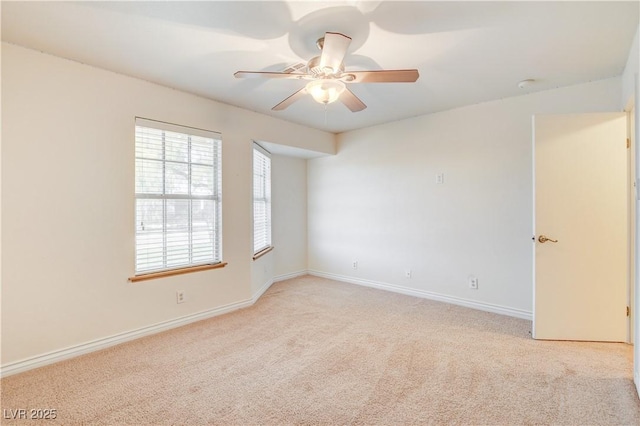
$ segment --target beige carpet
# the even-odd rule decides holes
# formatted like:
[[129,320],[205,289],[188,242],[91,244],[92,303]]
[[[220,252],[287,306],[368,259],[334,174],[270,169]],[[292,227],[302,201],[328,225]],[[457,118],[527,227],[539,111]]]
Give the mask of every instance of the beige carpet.
[[632,383],[632,349],[630,345],[614,344],[533,341],[529,335],[531,322],[376,290],[308,276],[273,285],[256,306],[1,380],[3,410],[26,408],[56,408],[57,421],[24,421],[28,424],[213,424],[236,425],[273,424],[385,424],[485,424],[640,425],[640,405]]

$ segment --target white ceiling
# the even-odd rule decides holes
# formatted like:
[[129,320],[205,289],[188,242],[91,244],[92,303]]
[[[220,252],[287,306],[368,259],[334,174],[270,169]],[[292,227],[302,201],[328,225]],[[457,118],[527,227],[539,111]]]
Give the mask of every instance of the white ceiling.
[[[2,40],[182,90],[312,127],[337,133],[409,117],[481,102],[621,75],[639,22],[639,2],[429,2],[364,1],[150,2],[4,2],[2,6]],[[305,61],[318,54],[314,42],[327,31],[341,32],[353,38],[345,63],[346,70],[418,68],[421,78],[415,83],[371,84],[353,84],[349,87],[369,108],[353,114],[340,102],[323,107],[307,96],[284,111],[274,112],[270,108],[303,86],[304,80],[236,80],[232,74],[238,70],[283,71],[289,65]],[[534,78],[537,83],[523,90],[516,87],[519,80]]]

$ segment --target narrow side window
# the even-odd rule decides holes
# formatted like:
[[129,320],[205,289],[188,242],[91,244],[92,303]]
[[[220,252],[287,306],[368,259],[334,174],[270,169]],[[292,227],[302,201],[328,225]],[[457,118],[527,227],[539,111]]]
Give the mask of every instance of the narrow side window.
[[272,243],[271,236],[271,161],[270,154],[257,144],[254,144],[253,155],[253,227],[254,255],[270,248]]

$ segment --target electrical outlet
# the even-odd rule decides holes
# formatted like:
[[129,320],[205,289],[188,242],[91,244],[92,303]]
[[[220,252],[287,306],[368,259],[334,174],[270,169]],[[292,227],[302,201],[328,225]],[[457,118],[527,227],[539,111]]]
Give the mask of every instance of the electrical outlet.
[[436,184],[444,184],[444,173],[438,173],[436,176]]
[[405,270],[405,278],[410,279],[412,276],[412,271],[410,269],[406,269],[408,270]]
[[470,289],[478,289],[478,278],[473,276],[470,276],[468,280],[468,284]]
[[176,294],[176,300],[177,304],[180,304],[185,302],[185,295],[184,291],[177,291]]
[[352,263],[353,270],[354,269],[358,269],[358,261],[356,260],[355,259]]

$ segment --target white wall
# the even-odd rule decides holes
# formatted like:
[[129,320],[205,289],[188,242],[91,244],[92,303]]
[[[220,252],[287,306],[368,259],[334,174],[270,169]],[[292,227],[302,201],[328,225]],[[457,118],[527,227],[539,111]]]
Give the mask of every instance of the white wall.
[[278,277],[305,272],[307,268],[307,163],[305,159],[276,155],[272,155],[272,185],[273,243],[275,248],[273,252],[274,262],[274,276]]
[[[638,108],[640,77],[640,26],[638,26],[622,76],[622,92],[621,105],[624,110],[629,112],[630,131],[629,136],[632,142],[630,160],[630,181],[634,182],[637,178],[637,166],[640,162],[637,158],[640,154],[638,147],[638,123],[640,114]],[[640,264],[640,251],[637,247],[640,243],[638,222],[636,189],[631,186],[630,208],[631,228],[631,258],[629,274],[631,278],[630,301],[632,322],[630,329],[632,343],[640,341],[640,317],[637,313],[637,308],[640,304],[640,276],[637,272]],[[640,345],[636,344],[634,348],[634,379],[639,396],[640,394]]]
[[[470,106],[345,133],[338,136],[338,155],[310,160],[308,164],[309,230],[309,269],[319,274],[431,297],[442,296],[446,299],[524,317],[530,317],[532,306],[532,161],[531,116],[537,113],[576,113],[620,110],[621,80],[616,78]],[[471,274],[479,278],[479,290],[469,290],[467,282]],[[436,184],[437,173],[444,173],[444,184]],[[412,279],[404,278],[405,269],[412,269]],[[350,263],[357,259],[359,267],[355,271]]]
[[622,75],[622,92],[621,103],[622,109],[630,110],[634,104],[635,84],[639,72],[640,62],[640,25],[637,30],[630,49],[625,68]]
[[[252,140],[269,140],[281,144],[330,153],[336,148],[333,135],[226,105],[143,81],[2,43],[2,366],[40,355],[197,313],[249,301],[252,297],[251,188]],[[133,133],[135,116],[159,120],[222,132],[223,142],[223,260],[229,263],[226,268],[131,284],[127,279],[134,274],[134,146]],[[187,303],[176,305],[175,290],[185,290]]]
[[305,274],[307,270],[307,170],[305,159],[273,154],[271,158],[272,186],[272,244],[275,248],[270,252],[255,260],[252,266],[253,274],[252,285],[254,294],[258,294],[265,290],[271,284],[271,280],[281,280]]
[[[630,200],[631,207],[630,212],[632,214],[631,227],[633,232],[630,236],[632,250],[631,251],[632,256],[630,264],[630,276],[632,277],[630,294],[631,304],[631,316],[632,320],[631,327],[632,338],[631,341],[634,345],[634,380],[639,397],[640,395],[640,344],[636,343],[640,341],[640,315],[638,315],[637,308],[640,304],[640,274],[638,273],[640,264],[640,249],[638,249],[640,241],[640,198],[638,194],[638,167],[640,163],[639,134],[639,110],[637,104],[632,110],[630,114],[630,120],[631,162],[632,181],[636,183],[635,187],[633,184],[629,187],[631,195]],[[636,81],[636,98],[640,100],[640,81]]]

